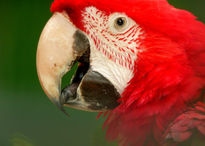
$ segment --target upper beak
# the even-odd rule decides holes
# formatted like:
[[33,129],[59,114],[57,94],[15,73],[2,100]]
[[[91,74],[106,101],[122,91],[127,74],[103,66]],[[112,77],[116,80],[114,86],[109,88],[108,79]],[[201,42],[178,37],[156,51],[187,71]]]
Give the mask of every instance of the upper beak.
[[66,16],[60,13],[55,13],[50,19],[46,25],[40,37],[40,38],[37,51],[37,71],[41,85],[47,95],[51,100],[53,102],[57,105],[60,106],[59,99],[61,87],[61,79],[66,72],[71,68],[72,64],[75,59],[74,53],[72,48],[73,36],[77,29],[75,28]]
[[[90,44],[86,34],[79,30],[73,25],[68,16],[65,12],[61,13],[56,12],[50,19],[46,25],[41,35],[38,46],[37,53],[37,71],[40,82],[43,89],[52,102],[54,102],[62,111],[64,104],[70,107],[90,111],[103,111],[107,110],[112,109],[118,105],[117,99],[121,96],[119,94],[112,84],[101,75],[95,72],[90,69],[89,64]],[[79,67],[70,85],[61,92],[61,80],[64,75],[72,68],[73,64],[78,61],[80,63]],[[100,93],[102,95],[98,96],[99,92],[102,90],[107,92],[105,93]]]

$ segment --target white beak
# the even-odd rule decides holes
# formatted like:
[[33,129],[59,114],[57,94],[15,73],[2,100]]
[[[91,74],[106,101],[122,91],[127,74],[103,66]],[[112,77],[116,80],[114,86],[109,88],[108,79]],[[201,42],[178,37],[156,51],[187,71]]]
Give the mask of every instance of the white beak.
[[69,20],[69,18],[66,13],[55,13],[50,19],[46,25],[41,35],[38,46],[37,53],[37,70],[40,82],[42,87],[44,91],[50,99],[54,102],[58,102],[58,97],[59,99],[61,88],[61,79],[63,75],[69,71],[72,66],[73,60],[77,59],[76,58],[73,51],[72,47],[74,39],[73,36],[77,29]]

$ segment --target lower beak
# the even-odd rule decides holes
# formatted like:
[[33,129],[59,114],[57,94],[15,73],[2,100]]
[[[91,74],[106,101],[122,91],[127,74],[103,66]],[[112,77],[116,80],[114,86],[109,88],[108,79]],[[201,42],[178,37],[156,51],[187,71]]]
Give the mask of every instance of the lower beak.
[[[120,96],[116,89],[111,83],[111,82],[101,75],[100,73],[92,71],[90,67],[89,59],[90,53],[90,44],[86,34],[75,27],[70,20],[67,14],[64,12],[62,13],[55,13],[48,22],[45,27],[41,35],[38,46],[37,53],[37,70],[39,79],[42,87],[44,91],[52,102],[56,104],[60,109],[64,111],[63,105],[74,108],[89,111],[106,111],[115,108],[118,104],[117,100]],[[79,66],[70,84],[66,88],[61,91],[61,80],[64,75],[71,70],[71,69],[76,62],[79,62]]]

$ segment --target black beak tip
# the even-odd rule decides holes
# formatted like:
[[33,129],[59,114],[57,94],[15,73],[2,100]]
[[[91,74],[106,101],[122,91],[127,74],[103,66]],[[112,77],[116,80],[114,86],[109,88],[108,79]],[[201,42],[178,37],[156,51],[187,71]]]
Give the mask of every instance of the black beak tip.
[[60,100],[59,101],[55,100],[52,101],[58,108],[59,109],[68,117],[69,117],[69,115],[66,111],[63,106],[63,102],[61,101],[61,97],[59,98]]

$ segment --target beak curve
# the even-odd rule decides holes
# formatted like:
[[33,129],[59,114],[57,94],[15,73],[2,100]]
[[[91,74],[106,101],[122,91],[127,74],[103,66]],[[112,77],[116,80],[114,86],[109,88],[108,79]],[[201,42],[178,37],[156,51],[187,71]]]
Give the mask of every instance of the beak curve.
[[51,101],[55,103],[58,107],[62,109],[60,102],[59,104],[59,99],[61,87],[61,79],[66,72],[69,71],[73,64],[76,57],[72,48],[73,43],[72,43],[74,40],[73,36],[77,29],[69,20],[69,19],[65,13],[55,13],[50,19],[47,23],[40,37],[39,43],[38,45],[36,62],[37,64],[37,71],[40,82],[42,87],[44,91]]
[[[58,108],[64,112],[63,105],[73,108],[88,111],[96,111],[94,112],[106,111],[115,108],[119,103],[117,102],[120,95],[110,81],[105,78],[104,76],[99,73],[92,70],[89,63],[90,59],[90,44],[88,38],[85,33],[75,27],[66,12],[61,12],[63,13],[56,12],[50,19],[46,25],[40,37],[39,43],[38,45],[36,62],[37,64],[37,71],[40,82],[43,89],[46,94],[53,103],[58,106]],[[66,88],[61,91],[61,80],[64,75],[72,68],[75,62],[79,62],[78,68],[70,84]]]

